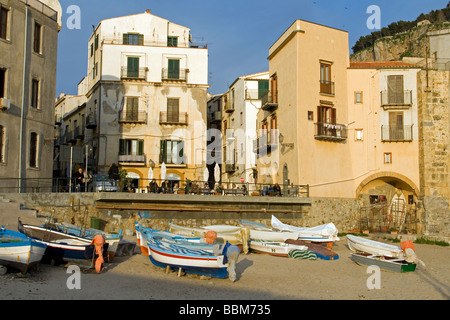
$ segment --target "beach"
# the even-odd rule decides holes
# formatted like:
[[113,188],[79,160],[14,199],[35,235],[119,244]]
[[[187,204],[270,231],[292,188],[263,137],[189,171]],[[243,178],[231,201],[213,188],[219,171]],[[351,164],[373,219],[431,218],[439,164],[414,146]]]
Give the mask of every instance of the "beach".
[[0,300],[7,300],[188,300],[217,300],[221,301],[242,300],[450,300],[450,274],[447,267],[450,260],[450,248],[435,245],[415,244],[415,250],[418,257],[425,263],[426,267],[419,265],[415,272],[399,273],[384,271],[379,272],[379,289],[370,278],[374,274],[368,273],[368,267],[359,265],[351,260],[345,236],[334,244],[333,250],[339,255],[339,259],[331,261],[323,260],[298,260],[255,253],[241,254],[236,265],[237,279],[234,283],[228,279],[207,278],[194,275],[182,274],[179,278],[177,272],[166,273],[164,269],[154,266],[147,256],[137,252],[133,255],[116,257],[112,262],[108,263],[100,274],[89,272],[80,274],[79,288],[70,288],[70,279],[72,275],[66,267],[40,264],[37,271],[33,270],[25,276],[12,272],[0,276]]

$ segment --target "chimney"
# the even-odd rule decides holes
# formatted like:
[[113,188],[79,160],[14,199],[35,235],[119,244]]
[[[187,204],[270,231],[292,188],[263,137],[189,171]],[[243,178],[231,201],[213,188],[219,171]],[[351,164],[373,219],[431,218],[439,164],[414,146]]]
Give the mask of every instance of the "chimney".
[[151,14],[151,9],[147,9],[146,12],[147,14]]

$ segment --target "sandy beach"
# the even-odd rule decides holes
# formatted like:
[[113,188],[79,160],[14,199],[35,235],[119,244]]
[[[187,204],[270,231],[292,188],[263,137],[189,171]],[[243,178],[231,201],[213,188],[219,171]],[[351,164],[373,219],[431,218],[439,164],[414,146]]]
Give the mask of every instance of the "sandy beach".
[[351,260],[346,237],[342,237],[334,246],[333,250],[339,254],[339,259],[334,261],[318,260],[297,260],[254,253],[240,254],[237,265],[237,281],[232,282],[228,279],[202,278],[198,276],[184,275],[180,276],[175,272],[165,273],[164,269],[154,266],[146,256],[140,253],[129,256],[116,257],[100,274],[92,273],[81,273],[80,282],[80,289],[69,289],[67,283],[70,275],[65,267],[40,264],[38,270],[23,276],[19,273],[10,273],[0,276],[0,300],[137,300],[220,300],[224,301],[237,300],[383,300],[450,300],[450,274],[447,269],[450,258],[450,248],[435,245],[415,244],[416,254],[426,264],[426,268],[419,265],[415,272],[401,274],[381,271],[380,289],[369,289],[367,285],[368,278],[373,274],[367,274],[367,267],[358,265]]

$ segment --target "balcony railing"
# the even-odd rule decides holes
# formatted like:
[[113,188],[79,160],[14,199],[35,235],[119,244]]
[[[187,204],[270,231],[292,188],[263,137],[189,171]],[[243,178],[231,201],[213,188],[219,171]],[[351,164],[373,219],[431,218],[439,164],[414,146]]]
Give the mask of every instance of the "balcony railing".
[[146,78],[146,74],[148,70],[147,68],[143,67],[136,69],[138,70],[132,69],[127,68],[129,67],[122,67],[121,70],[121,78],[124,79],[138,79],[145,80]]
[[97,127],[96,114],[95,112],[91,112],[86,118],[86,128],[89,129],[95,129]]
[[163,68],[162,71],[162,80],[171,81],[186,81],[187,79],[187,77],[188,69],[184,69],[170,70],[167,68]]
[[277,93],[277,92],[268,91],[263,95],[261,97],[261,107],[263,110],[270,111],[275,109],[278,108]]
[[407,90],[396,92],[390,92],[387,90],[380,92],[381,96],[381,104],[384,108],[389,107],[397,107],[399,106],[410,107],[412,103],[412,92],[411,90]]
[[347,126],[343,124],[328,123],[322,122],[318,122],[320,123],[315,123],[315,139],[319,140],[340,142],[347,140]]
[[74,137],[79,139],[83,139],[84,137],[84,128],[79,126],[76,126],[74,129]]
[[258,155],[265,155],[270,153],[278,147],[278,140],[279,130],[275,129],[260,136],[256,139],[253,142],[253,151]]
[[187,112],[167,112],[163,111],[161,112],[160,113],[160,124],[170,124],[187,125],[188,123],[188,116]]
[[413,139],[413,126],[411,125],[396,126],[382,125],[381,130],[381,140],[384,141],[389,142],[389,141],[393,142],[412,141]]
[[124,162],[133,163],[141,163],[145,164],[146,162],[146,156],[144,155],[119,155],[119,160],[118,158],[119,163],[126,163]]
[[147,112],[143,111],[134,111],[136,112],[130,111],[121,111],[119,115],[119,122],[124,123],[146,123],[147,121]]
[[330,81],[320,80],[320,93],[322,94],[335,95],[335,83]]

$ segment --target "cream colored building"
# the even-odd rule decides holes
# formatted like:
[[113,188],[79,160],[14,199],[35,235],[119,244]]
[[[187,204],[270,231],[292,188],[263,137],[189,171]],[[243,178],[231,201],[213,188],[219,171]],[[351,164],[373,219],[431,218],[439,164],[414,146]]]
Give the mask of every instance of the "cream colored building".
[[96,166],[93,171],[105,174],[114,162],[127,171],[135,184],[142,188],[147,186],[150,178],[161,179],[160,169],[163,163],[167,166],[166,178],[173,180],[198,179],[202,177],[206,166],[206,111],[208,80],[208,51],[205,45],[198,45],[191,41],[190,29],[154,15],[149,10],[140,14],[103,20],[97,26],[89,40],[86,104],[86,133],[92,136],[91,146],[94,151],[93,155]]
[[[0,150],[0,192],[15,192],[52,191],[53,150],[54,130],[54,107],[56,84],[56,69],[58,33],[61,27],[61,18],[62,10],[58,0],[31,0],[27,1],[17,0],[0,0]],[[22,182],[20,187],[18,181]]]

